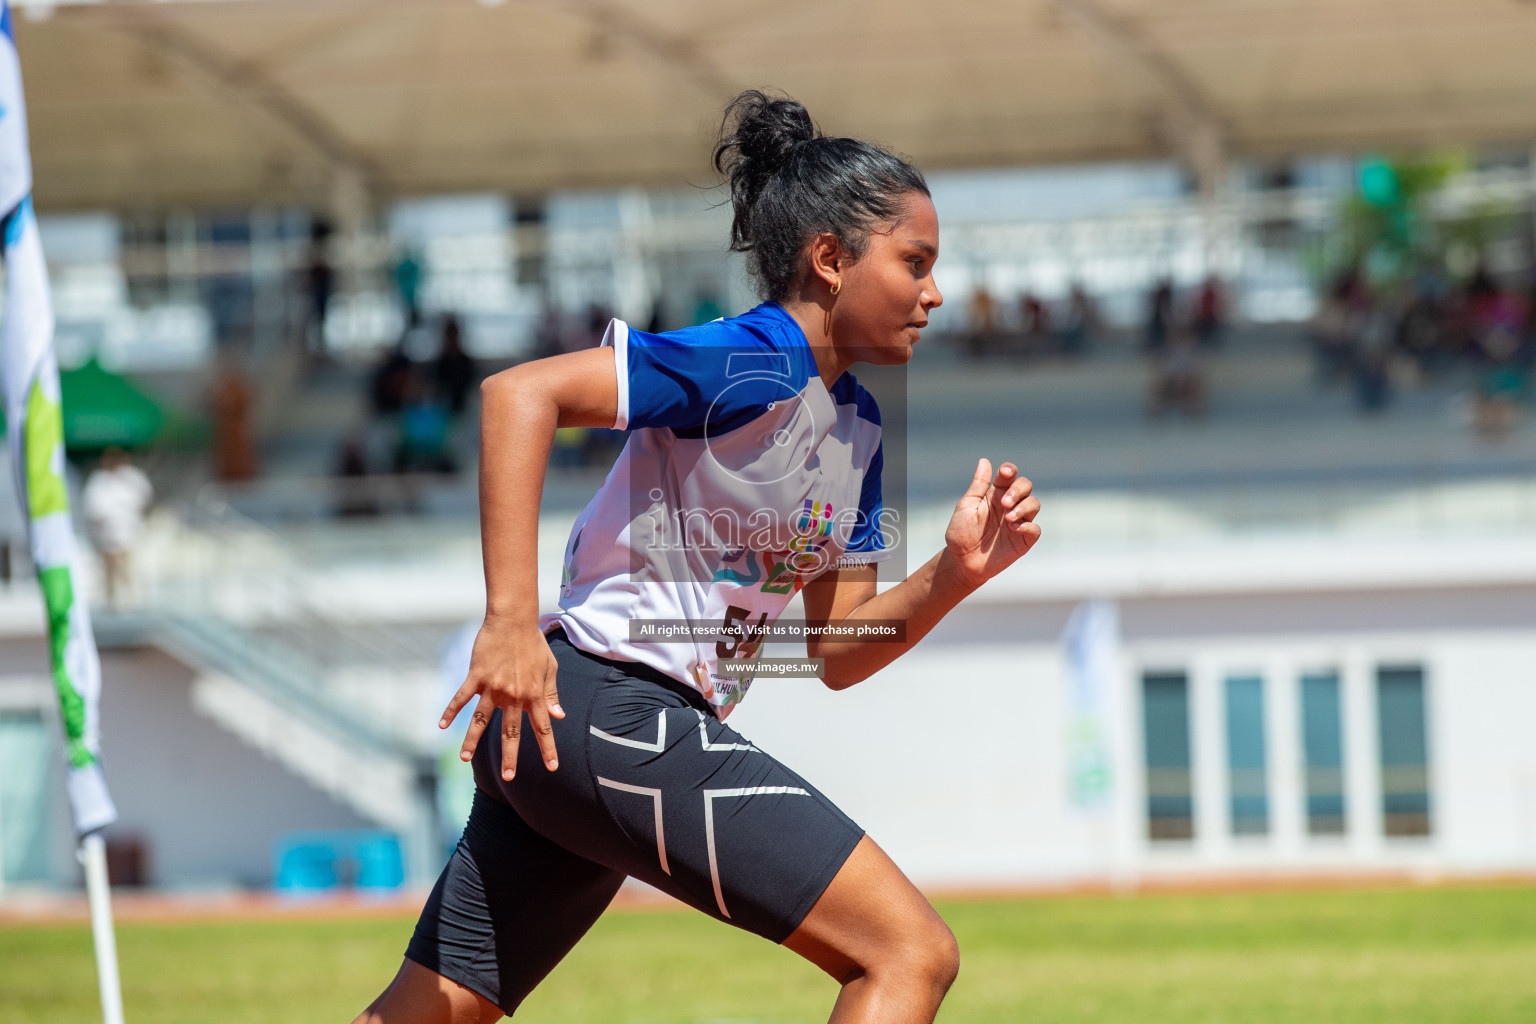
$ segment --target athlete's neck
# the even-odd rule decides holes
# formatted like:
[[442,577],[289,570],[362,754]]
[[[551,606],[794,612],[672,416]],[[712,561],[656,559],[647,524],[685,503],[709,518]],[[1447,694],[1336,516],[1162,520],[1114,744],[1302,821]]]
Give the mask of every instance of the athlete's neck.
[[836,346],[829,332],[828,307],[814,300],[787,299],[778,303],[800,327],[813,354],[820,378],[829,391],[839,378],[854,361]]

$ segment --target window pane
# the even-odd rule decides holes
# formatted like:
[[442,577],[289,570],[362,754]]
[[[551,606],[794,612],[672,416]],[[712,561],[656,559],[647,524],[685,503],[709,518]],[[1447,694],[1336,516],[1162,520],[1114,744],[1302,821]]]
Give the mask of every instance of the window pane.
[[1342,835],[1345,831],[1345,812],[1342,717],[1339,678],[1336,671],[1303,675],[1301,685],[1305,795],[1308,830],[1311,835]]
[[48,784],[50,766],[53,762],[49,733],[41,711],[29,709],[0,709],[0,868],[6,883],[47,881],[51,858],[52,802]]
[[1262,835],[1268,833],[1268,802],[1262,678],[1254,676],[1230,677],[1226,681],[1226,730],[1232,831],[1236,835]]
[[1430,834],[1430,802],[1428,780],[1428,757],[1423,672],[1420,666],[1380,667],[1377,672],[1379,741],[1381,765],[1384,832],[1390,836],[1416,836]]
[[1193,836],[1193,811],[1187,674],[1181,672],[1145,673],[1143,680],[1144,740],[1148,802],[1148,835],[1152,840],[1188,839]]

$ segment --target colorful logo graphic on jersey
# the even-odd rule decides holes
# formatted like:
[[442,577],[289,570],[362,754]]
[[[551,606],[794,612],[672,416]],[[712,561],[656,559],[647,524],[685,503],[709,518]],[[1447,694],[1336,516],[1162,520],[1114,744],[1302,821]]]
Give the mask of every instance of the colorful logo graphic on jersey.
[[821,502],[806,498],[793,523],[795,530],[800,537],[808,539],[825,538],[830,536],[834,509],[830,502]]
[[834,508],[830,502],[820,502],[807,498],[795,518],[793,524],[796,536],[791,540],[786,560],[790,568],[797,572],[811,572],[829,564],[824,552],[831,543]]
[[747,587],[761,582],[760,593],[793,594],[803,587],[810,575],[830,562],[824,550],[832,543],[832,526],[835,509],[831,503],[806,499],[802,508],[795,513],[793,524],[795,534],[787,549],[772,551],[754,551],[744,546],[727,549],[712,577],[712,582],[726,582]]
[[790,564],[791,551],[755,551],[741,546],[726,552],[719,568],[712,574],[712,582],[726,582],[741,586],[750,586],[761,583],[760,592],[777,594],[792,593],[804,585],[807,577],[794,571]]
[[763,577],[755,556],[760,554],[742,546],[727,551],[723,557],[719,568],[713,573],[712,582],[729,582],[744,586],[755,584]]

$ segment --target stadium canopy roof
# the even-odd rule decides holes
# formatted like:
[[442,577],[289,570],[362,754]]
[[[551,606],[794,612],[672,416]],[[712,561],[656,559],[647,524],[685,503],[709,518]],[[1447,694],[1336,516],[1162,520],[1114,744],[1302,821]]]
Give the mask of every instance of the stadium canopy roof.
[[742,86],[776,86],[804,101],[826,131],[869,137],[909,154],[928,168],[1174,156],[1205,175],[1225,158],[1459,143],[1532,144],[1536,132],[1536,3],[1529,0],[512,0],[173,0],[166,2],[16,0],[15,24],[29,100],[38,205],[51,209],[330,201],[340,180],[373,197],[488,189],[530,193],[575,186],[710,183],[709,138],[725,101]]

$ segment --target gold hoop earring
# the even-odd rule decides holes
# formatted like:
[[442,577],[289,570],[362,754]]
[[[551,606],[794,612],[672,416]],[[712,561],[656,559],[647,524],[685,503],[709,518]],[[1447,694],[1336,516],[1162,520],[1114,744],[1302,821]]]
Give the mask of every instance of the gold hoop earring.
[[841,281],[839,280],[833,284],[831,288],[831,294],[834,296],[838,295],[841,287]]

